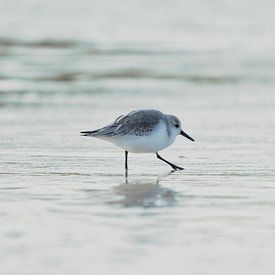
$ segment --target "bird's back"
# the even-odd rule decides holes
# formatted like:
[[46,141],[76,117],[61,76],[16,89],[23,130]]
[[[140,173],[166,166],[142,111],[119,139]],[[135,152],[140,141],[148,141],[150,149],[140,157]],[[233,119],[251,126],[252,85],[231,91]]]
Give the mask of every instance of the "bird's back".
[[92,131],[85,131],[80,133],[86,136],[101,137],[101,138],[108,137],[113,137],[129,135],[136,136],[140,136],[149,135],[158,124],[159,124],[160,120],[164,120],[164,115],[161,111],[150,109],[145,110],[137,110],[133,111],[126,115],[119,116],[114,122],[106,126],[96,130]]

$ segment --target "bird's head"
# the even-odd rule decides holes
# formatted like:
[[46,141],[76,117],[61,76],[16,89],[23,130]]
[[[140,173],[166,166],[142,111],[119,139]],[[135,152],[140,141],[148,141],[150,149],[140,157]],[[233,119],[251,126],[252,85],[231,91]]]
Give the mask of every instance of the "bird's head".
[[181,135],[185,137],[194,142],[194,139],[182,130],[181,122],[180,121],[176,116],[170,115],[169,116],[169,121],[170,129],[173,135]]

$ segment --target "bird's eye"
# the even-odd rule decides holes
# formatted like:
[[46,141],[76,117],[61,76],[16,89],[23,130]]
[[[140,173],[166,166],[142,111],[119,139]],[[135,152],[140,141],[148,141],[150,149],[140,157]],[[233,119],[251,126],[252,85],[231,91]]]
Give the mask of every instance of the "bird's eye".
[[175,127],[178,128],[179,128],[179,124],[175,124]]

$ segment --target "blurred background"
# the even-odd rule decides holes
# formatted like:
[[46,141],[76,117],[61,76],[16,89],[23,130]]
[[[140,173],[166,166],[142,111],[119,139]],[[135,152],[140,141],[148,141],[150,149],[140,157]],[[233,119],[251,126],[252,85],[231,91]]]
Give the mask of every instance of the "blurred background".
[[[151,273],[198,274],[274,274],[275,265],[270,259],[275,246],[274,218],[275,134],[275,32],[274,1],[181,0],[159,1],[129,0],[125,1],[63,0],[54,1],[30,0],[23,1],[0,0],[0,174],[1,268],[4,274],[68,274],[96,272],[100,274],[147,274]],[[170,169],[150,155],[130,155],[130,176],[125,184],[123,165],[123,152],[108,143],[78,136],[81,130],[91,130],[110,122],[120,115],[139,108],[153,108],[177,115],[182,119],[184,130],[197,140],[194,144],[179,138],[174,145],[162,153],[170,160],[186,168],[185,172],[168,175]]]

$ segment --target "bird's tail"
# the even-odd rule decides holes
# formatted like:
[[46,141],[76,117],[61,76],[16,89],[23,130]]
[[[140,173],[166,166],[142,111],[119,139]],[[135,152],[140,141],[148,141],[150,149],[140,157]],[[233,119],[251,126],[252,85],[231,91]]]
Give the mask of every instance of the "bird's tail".
[[97,136],[98,134],[98,130],[93,130],[95,131],[82,131],[79,133],[83,136]]

